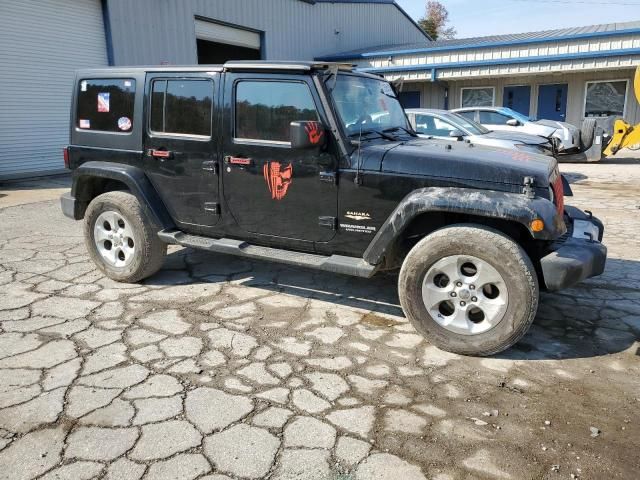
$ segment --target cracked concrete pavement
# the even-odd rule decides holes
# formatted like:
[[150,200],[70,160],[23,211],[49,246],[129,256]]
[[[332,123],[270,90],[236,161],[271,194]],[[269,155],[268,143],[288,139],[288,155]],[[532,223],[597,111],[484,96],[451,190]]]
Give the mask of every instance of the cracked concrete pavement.
[[596,165],[561,165],[571,178],[576,196],[568,202],[591,210],[605,221],[610,258],[605,275],[558,294],[543,294],[539,313],[529,334],[514,348],[494,358],[466,358],[440,351],[419,336],[401,314],[393,275],[363,280],[171,247],[164,270],[141,284],[117,284],[103,277],[88,259],[79,224],[63,217],[55,200],[0,208],[0,479],[288,479],[445,479],[636,478],[640,467],[640,347],[640,161],[620,160]]

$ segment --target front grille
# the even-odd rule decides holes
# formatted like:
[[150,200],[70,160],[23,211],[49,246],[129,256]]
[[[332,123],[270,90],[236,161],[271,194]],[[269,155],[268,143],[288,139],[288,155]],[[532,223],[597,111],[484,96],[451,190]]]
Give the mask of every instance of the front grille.
[[554,195],[554,203],[556,207],[557,212],[560,216],[564,214],[564,189],[562,180],[561,175],[558,174],[555,181],[551,184]]

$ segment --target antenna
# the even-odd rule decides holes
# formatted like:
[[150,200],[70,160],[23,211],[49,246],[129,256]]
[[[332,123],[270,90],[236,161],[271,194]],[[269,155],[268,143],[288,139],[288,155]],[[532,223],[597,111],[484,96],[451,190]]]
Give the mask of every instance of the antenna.
[[361,161],[362,127],[363,123],[360,123],[360,128],[359,133],[358,144],[357,157],[356,174],[353,182],[357,185],[362,185],[361,172]]

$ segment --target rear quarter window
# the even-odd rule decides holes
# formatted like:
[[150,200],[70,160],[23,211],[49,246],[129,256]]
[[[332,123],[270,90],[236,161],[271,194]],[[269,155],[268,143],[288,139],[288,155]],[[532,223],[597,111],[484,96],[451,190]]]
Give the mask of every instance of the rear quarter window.
[[110,78],[108,79],[82,79],[78,85],[76,121],[76,127],[81,130],[127,133],[131,132],[133,128],[134,107],[136,83],[135,79],[127,78]]

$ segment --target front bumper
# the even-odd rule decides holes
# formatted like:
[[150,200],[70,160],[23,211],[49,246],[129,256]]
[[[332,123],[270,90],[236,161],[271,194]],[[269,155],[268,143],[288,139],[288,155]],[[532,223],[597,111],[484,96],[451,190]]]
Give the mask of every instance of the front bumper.
[[565,212],[568,225],[568,234],[552,244],[552,252],[543,257],[540,262],[545,285],[548,290],[553,291],[568,288],[583,280],[602,274],[605,268],[607,253],[607,249],[601,242],[604,231],[604,226],[600,220],[574,207],[567,206]]

